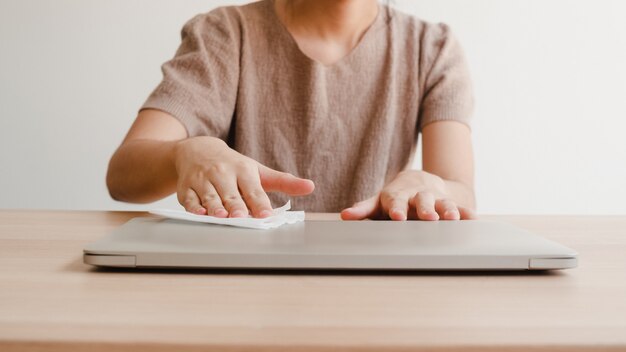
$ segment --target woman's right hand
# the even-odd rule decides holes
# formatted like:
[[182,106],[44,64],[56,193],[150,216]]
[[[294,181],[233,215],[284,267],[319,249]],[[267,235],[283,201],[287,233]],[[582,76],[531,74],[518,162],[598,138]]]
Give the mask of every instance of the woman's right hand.
[[229,147],[225,142],[218,138],[202,136],[181,140],[175,147],[175,165],[178,177],[177,186],[177,194],[178,200],[188,212],[219,217],[247,217],[250,210],[253,217],[262,218],[272,215],[272,207],[266,192],[282,192],[292,196],[309,195],[314,189],[314,184],[311,180],[299,178],[291,174],[277,171],[262,165],[256,161],[237,152]]

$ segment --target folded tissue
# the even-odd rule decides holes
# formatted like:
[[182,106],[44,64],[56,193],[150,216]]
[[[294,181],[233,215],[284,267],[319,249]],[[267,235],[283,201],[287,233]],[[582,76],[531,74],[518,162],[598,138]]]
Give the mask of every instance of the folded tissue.
[[151,211],[149,213],[172,219],[211,224],[215,224],[254,229],[269,229],[278,227],[287,224],[292,224],[297,222],[304,221],[305,215],[305,211],[288,211],[292,208],[289,200],[284,206],[274,209],[272,215],[266,218],[254,218],[250,216],[245,218],[220,218],[211,216],[194,214],[181,210],[159,209]]

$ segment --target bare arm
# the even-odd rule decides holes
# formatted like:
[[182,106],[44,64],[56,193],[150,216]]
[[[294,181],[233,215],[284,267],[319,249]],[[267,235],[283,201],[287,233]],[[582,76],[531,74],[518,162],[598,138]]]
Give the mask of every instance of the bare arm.
[[451,121],[443,121],[429,124],[422,130],[422,167],[423,171],[439,176],[445,182],[445,194],[441,194],[459,205],[474,210],[476,208],[474,192],[474,159],[470,128],[462,123]]
[[289,174],[270,169],[228,147],[225,142],[217,138],[206,136],[188,138],[185,128],[177,119],[167,113],[155,110],[142,110],[122,144],[111,158],[107,175],[107,185],[111,196],[115,199],[129,202],[142,203],[156,201],[176,191],[179,201],[187,211],[202,215],[211,215],[221,217],[247,217],[250,210],[255,217],[266,217],[271,215],[271,204],[266,192],[282,192],[291,195],[305,195],[313,192],[314,186],[312,181],[299,178]]
[[107,176],[107,185],[112,198],[122,201],[136,203],[148,203],[165,197],[176,191],[177,176],[175,166],[175,150],[177,142],[187,138],[187,133],[182,123],[170,115],[161,111],[148,109],[140,112],[124,140],[110,160]]

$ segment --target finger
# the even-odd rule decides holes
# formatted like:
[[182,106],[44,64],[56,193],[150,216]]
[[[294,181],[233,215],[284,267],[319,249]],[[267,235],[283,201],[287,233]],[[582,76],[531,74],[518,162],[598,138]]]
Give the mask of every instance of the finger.
[[435,209],[439,215],[441,219],[446,220],[460,220],[460,213],[455,203],[449,200],[444,199],[440,199],[435,202]]
[[392,192],[383,191],[380,197],[380,201],[382,208],[389,216],[392,220],[401,221],[405,221],[408,217],[408,213],[410,194],[404,191]]
[[476,215],[475,211],[469,208],[458,206],[458,209],[460,213],[460,219],[463,220],[473,220],[477,219],[477,215]]
[[380,209],[379,200],[379,196],[377,195],[375,196],[360,202],[354,204],[352,207],[345,209],[341,212],[341,216],[342,220],[361,220],[369,218],[374,218],[378,214]]
[[313,192],[315,186],[313,181],[307,179],[299,178],[291,174],[274,170],[259,164],[259,172],[261,184],[263,188],[266,192],[280,192],[295,196],[307,195]]
[[262,187],[258,173],[254,172],[252,173],[246,173],[240,176],[238,180],[238,183],[241,194],[245,202],[250,209],[254,217],[261,218],[265,218],[272,215],[272,210],[271,203],[266,193]]
[[206,215],[206,210],[201,204],[198,196],[194,190],[189,188],[185,188],[177,192],[177,197],[179,202],[185,209],[188,212],[200,215]]
[[206,209],[206,214],[212,216],[223,218],[228,217],[228,211],[224,207],[222,203],[221,199],[218,193],[212,184],[206,181],[203,186],[195,188],[200,200],[201,205]]
[[249,212],[247,207],[240,194],[235,177],[221,176],[213,176],[210,180],[218,193],[224,206],[228,212],[231,218],[247,217]]
[[435,208],[435,199],[434,195],[430,192],[418,192],[414,197],[412,203],[415,208],[415,214],[419,220],[432,221],[436,221],[440,219],[440,218]]

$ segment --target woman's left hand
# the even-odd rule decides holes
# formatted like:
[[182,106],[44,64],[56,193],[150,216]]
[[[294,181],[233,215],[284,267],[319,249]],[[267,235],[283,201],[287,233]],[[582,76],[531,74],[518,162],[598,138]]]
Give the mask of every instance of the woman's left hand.
[[341,212],[341,219],[346,220],[381,219],[388,219],[400,221],[408,220],[424,220],[428,221],[445,220],[467,220],[476,218],[472,209],[457,204],[450,199],[445,180],[435,175],[421,170],[408,170],[402,172],[378,194],[366,200],[357,203]]

